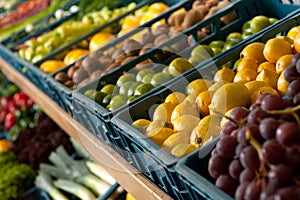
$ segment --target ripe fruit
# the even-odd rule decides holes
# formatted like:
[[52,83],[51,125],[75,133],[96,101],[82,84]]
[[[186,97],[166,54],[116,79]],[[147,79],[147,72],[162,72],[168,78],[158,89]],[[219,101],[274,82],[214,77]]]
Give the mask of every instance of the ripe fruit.
[[293,54],[287,54],[285,55],[280,57],[276,63],[276,72],[279,74],[287,68],[288,66],[292,65],[292,62]]
[[183,58],[177,58],[175,59],[170,63],[169,68],[169,73],[173,76],[175,77],[176,76],[180,75],[189,70],[193,68],[193,65],[185,59]]
[[233,70],[228,68],[224,66],[224,67],[216,72],[214,76],[214,81],[217,82],[222,81],[233,82],[233,81],[235,74]]
[[[276,63],[280,57],[285,55],[288,54],[292,54],[293,52],[293,50],[289,42],[284,39],[280,38],[275,38],[268,40],[263,51],[263,54],[266,59],[272,63]],[[300,37],[299,38],[300,40]]]
[[206,79],[197,79],[193,81],[187,85],[186,90],[186,94],[194,94],[196,96],[200,93],[208,89],[211,84],[212,84],[211,81],[210,81]]
[[258,81],[262,81],[268,83],[272,88],[276,89],[277,87],[277,83],[278,77],[279,75],[274,71],[266,69],[264,69],[257,75],[256,80]]
[[255,59],[260,63],[264,62],[265,60],[265,56],[264,58],[263,52],[265,45],[264,43],[259,42],[255,42],[248,45],[244,48],[240,54],[240,57],[243,58],[250,57]]
[[300,33],[298,33],[294,39],[293,43],[294,47],[294,48],[298,54],[299,52],[300,54]]
[[271,25],[271,24],[268,17],[264,16],[257,16],[253,18],[252,19],[250,24],[250,28],[252,32],[252,33],[256,33],[270,25]]
[[89,50],[92,51],[96,50],[97,49],[102,46],[102,45],[110,40],[114,38],[113,34],[106,32],[102,32],[95,34],[90,41],[89,46]]

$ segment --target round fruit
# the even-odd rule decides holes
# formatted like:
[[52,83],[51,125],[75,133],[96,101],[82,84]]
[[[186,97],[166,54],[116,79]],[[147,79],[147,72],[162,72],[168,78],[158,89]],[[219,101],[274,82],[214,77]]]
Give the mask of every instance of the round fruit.
[[149,83],[145,83],[140,85],[135,89],[134,95],[142,95],[148,92],[155,87],[151,84]]
[[233,81],[235,74],[233,70],[226,67],[221,67],[223,68],[219,70],[215,73],[214,77],[214,81],[217,82],[222,81],[233,82]]
[[300,31],[300,26],[298,26],[291,28],[288,32],[287,37],[292,38],[290,39],[294,40],[298,33],[299,35]]
[[300,33],[298,33],[295,37],[293,42],[294,48],[298,54],[299,52],[300,54]]
[[186,94],[191,95],[189,94],[194,94],[196,96],[201,92],[202,92],[208,89],[212,84],[213,83],[209,80],[205,79],[197,79],[189,83],[186,87]]
[[237,71],[239,71],[243,69],[251,69],[255,71],[257,71],[257,69],[260,63],[254,58],[248,57],[246,57],[242,59],[240,63],[239,63],[237,67]]
[[173,111],[175,107],[175,105],[169,102],[165,103],[163,103],[158,106],[154,111],[153,116],[153,120],[164,120],[169,123],[171,123],[171,116]]
[[214,54],[210,46],[206,45],[200,45],[196,46],[193,50],[192,49],[191,56],[198,56],[203,55],[207,58],[215,56],[214,55]]
[[89,46],[89,50],[92,51],[96,50],[97,49],[105,43],[112,39],[113,39],[114,35],[110,33],[106,32],[102,32],[95,34],[90,41]]
[[201,92],[197,97],[196,100],[196,104],[201,115],[204,116],[209,115],[209,107],[208,107],[211,102],[211,95],[209,91],[205,91]]
[[170,74],[175,77],[176,76],[180,75],[189,70],[193,68],[193,66],[190,62],[183,58],[176,58],[170,63],[169,68],[169,74]]
[[264,62],[265,60],[265,56],[264,58],[263,52],[265,45],[264,43],[259,42],[255,42],[248,45],[244,48],[240,54],[240,57],[243,58],[250,57],[255,59],[260,63]]
[[248,90],[243,84],[239,83],[226,83],[226,84],[220,87],[215,93],[212,99],[211,103],[209,107],[212,112],[216,111],[224,114],[229,110],[234,107],[239,107],[237,106],[243,107],[247,107],[250,103],[250,96]]
[[[275,38],[268,40],[263,51],[263,54],[266,59],[272,63],[276,63],[280,57],[285,55],[288,54],[292,54],[293,52],[293,50],[289,42],[284,39],[280,38]],[[300,40],[300,37],[299,38]]]
[[115,89],[116,91],[116,86],[112,84],[108,84],[104,86],[103,86],[100,91],[106,93],[106,94],[110,94],[114,93]]
[[286,81],[284,77],[284,70],[279,76],[278,80],[277,81],[277,90],[280,95],[283,96],[287,93],[287,89],[288,89],[289,82]]
[[240,82],[238,81],[246,82],[255,80],[257,76],[257,72],[255,70],[251,69],[243,69],[239,71],[238,71],[235,76],[233,82]]
[[258,73],[262,71],[264,69],[268,69],[274,71],[276,71],[276,65],[275,64],[268,61],[264,61],[266,62],[261,63],[258,68],[257,71]]
[[266,28],[266,27],[271,25],[271,22],[270,22],[268,17],[264,16],[257,16],[253,18],[252,19],[250,25],[250,26],[252,33],[256,33],[265,28]]
[[170,94],[166,97],[166,98],[164,102],[168,103],[169,102],[176,106],[177,105],[181,103],[185,100],[186,97],[185,94],[184,94],[180,92],[174,92]]
[[145,68],[147,69],[143,69],[138,72],[136,76],[136,81],[142,81],[145,75],[146,76],[148,74],[155,74],[155,71],[153,69]]
[[136,78],[135,74],[130,73],[126,73],[124,74],[118,78],[116,85],[119,87],[121,87],[125,82],[130,81],[135,81],[136,79]]
[[292,65],[292,62],[293,54],[287,54],[285,55],[280,57],[276,63],[276,72],[279,74],[287,68],[288,66]]
[[168,81],[172,78],[171,75],[170,75],[166,73],[160,72],[158,73],[157,73],[153,75],[151,80],[150,83],[156,87],[157,86],[163,83]]
[[278,77],[279,75],[274,71],[266,69],[264,69],[257,75],[256,80],[259,81],[267,82],[272,88],[276,89],[277,87],[277,83]]

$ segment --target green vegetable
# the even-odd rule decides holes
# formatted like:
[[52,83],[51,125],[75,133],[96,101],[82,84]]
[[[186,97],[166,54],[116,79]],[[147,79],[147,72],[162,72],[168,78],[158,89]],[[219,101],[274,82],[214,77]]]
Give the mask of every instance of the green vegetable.
[[35,180],[35,185],[39,188],[43,190],[49,194],[53,200],[68,200],[68,198],[59,191],[53,184],[52,179],[49,174],[45,173],[47,172],[40,171],[38,175]]
[[69,180],[61,179],[57,179],[59,180],[54,181],[54,185],[58,188],[70,193],[83,200],[96,200],[96,198],[92,192],[85,187],[79,184]]
[[[91,194],[96,194],[94,195],[100,196],[104,194],[109,188],[111,184],[109,184],[90,172],[86,165],[86,160],[75,160],[70,157],[65,150],[63,146],[59,146],[56,151],[51,153],[49,157],[49,161],[53,162],[53,165],[44,163],[40,164],[40,171],[48,174],[55,178],[54,185],[60,189],[67,191],[80,198],[84,196],[92,198]],[[38,187],[43,188],[43,186],[36,185]]]
[[86,165],[89,170],[94,174],[111,185],[115,184],[116,182],[114,178],[106,171],[105,171],[103,167],[98,164],[94,161],[90,161],[90,160],[86,162]]
[[35,176],[36,175],[34,171],[29,165],[25,164],[19,164],[17,161],[16,156],[13,152],[9,151],[5,152],[0,153],[0,174],[1,172],[0,181],[0,199],[3,200],[9,200],[16,199],[19,197],[32,186],[34,182]]
[[79,4],[80,13],[79,16],[81,18],[86,14],[91,12],[94,11],[99,10],[106,6],[109,6],[111,8],[117,8],[115,7],[119,6],[119,1],[115,0],[81,0]]

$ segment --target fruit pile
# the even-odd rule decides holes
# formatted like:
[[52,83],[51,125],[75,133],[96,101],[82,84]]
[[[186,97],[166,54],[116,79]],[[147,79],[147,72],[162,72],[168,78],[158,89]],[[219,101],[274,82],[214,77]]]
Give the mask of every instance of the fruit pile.
[[262,94],[251,106],[249,111],[241,107],[236,107],[231,113],[229,117],[230,121],[226,123],[221,132],[221,136],[214,149],[208,165],[209,174],[216,180],[215,185],[236,199],[298,199],[300,191],[299,182],[300,153],[299,148],[300,134],[300,120],[299,116],[300,104],[300,53],[293,55],[291,66],[288,67],[284,74],[285,79],[290,83],[287,90],[287,93],[283,98],[273,94]]
[[[234,70],[226,67],[219,69],[213,76],[213,81],[203,78],[194,80],[185,87],[185,93],[176,91],[170,94],[154,111],[153,115],[150,116],[151,120],[145,119],[139,119],[133,122],[132,126],[138,129],[163,149],[175,156],[186,155],[185,152],[178,153],[176,146],[181,146],[181,150],[198,148],[212,139],[222,134],[221,128],[232,130],[230,124],[226,124],[226,120],[219,117],[224,115],[230,118],[236,107],[243,107],[246,112],[252,103],[256,102],[261,94],[273,94],[279,98],[285,95],[288,89],[290,79],[283,74],[294,73],[295,69],[292,71],[290,65],[295,64],[298,54],[294,55],[298,41],[296,34],[300,27],[295,27],[290,30],[288,36],[278,36],[267,41],[266,44],[259,42],[255,42],[248,45],[240,52],[240,59],[236,61]],[[200,74],[204,76],[208,74]],[[203,73],[208,72],[204,70]]]

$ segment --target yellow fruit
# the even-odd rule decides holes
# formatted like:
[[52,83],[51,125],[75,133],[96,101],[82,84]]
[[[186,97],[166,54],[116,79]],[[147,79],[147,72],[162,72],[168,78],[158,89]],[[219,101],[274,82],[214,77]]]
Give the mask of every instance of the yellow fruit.
[[287,37],[291,38],[293,41],[299,32],[300,34],[300,26],[298,26],[291,28],[288,32]]
[[177,145],[182,143],[185,144],[189,144],[190,134],[184,131],[179,131],[181,132],[177,132],[169,136],[163,143],[161,147],[166,151],[169,152]]
[[264,61],[266,62],[261,63],[258,68],[257,71],[258,73],[262,71],[263,69],[267,69],[275,71],[276,66],[275,65],[275,64],[268,61]]
[[268,61],[272,63],[276,63],[281,56],[288,54],[292,54],[293,50],[289,42],[284,39],[280,38],[275,38],[268,40],[263,51],[263,54]]
[[228,68],[224,66],[224,67],[216,72],[214,76],[214,81],[217,82],[222,81],[233,82],[233,81],[235,74],[233,70]]
[[[226,118],[227,117],[231,117],[230,116],[231,112],[236,108],[233,108],[229,110],[225,113],[225,116],[227,116],[225,117],[222,117],[221,121],[220,122],[220,126],[222,129],[225,124],[226,123],[231,120],[227,119],[229,118]],[[250,110],[244,107],[240,107],[247,111],[248,111]]]
[[155,13],[159,14],[167,10],[168,10],[169,7],[165,4],[160,2],[155,2],[157,3],[152,3],[149,7],[147,11],[148,12]]
[[243,69],[239,71],[238,71],[235,76],[234,78],[234,82],[239,82],[241,81],[246,82],[250,81],[255,80],[257,76],[257,72],[255,70],[251,69]]
[[260,42],[255,42],[248,45],[244,48],[240,54],[240,57],[243,58],[250,57],[255,59],[260,63],[264,62],[265,60],[265,58],[263,54],[263,51],[265,47],[265,44]]
[[255,71],[257,71],[257,69],[260,63],[255,59],[250,57],[245,57],[247,58],[243,58],[239,63],[237,67],[237,72],[238,72],[244,69],[251,69]]
[[184,94],[180,92],[174,92],[170,94],[166,97],[165,102],[166,103],[170,102],[171,103],[176,106],[177,105],[183,102],[186,97],[185,94]]
[[244,84],[248,90],[250,95],[251,97],[252,95],[258,88],[268,86],[270,87],[269,83],[261,81],[253,80],[255,81],[251,81]]
[[300,54],[300,33],[298,33],[294,39],[293,43],[294,47],[294,48],[298,54],[299,52]]
[[[0,152],[8,151],[11,147],[11,144],[8,140],[2,139],[0,141]],[[189,137],[191,136],[188,136],[188,143],[189,141]]]
[[137,200],[129,193],[127,193],[126,196],[126,200]]
[[227,81],[218,81],[220,82],[216,82],[209,87],[208,90],[211,95],[211,97],[214,95],[217,90],[218,89],[222,86],[227,83],[230,83]]
[[176,76],[180,75],[189,70],[193,68],[193,66],[189,61],[184,58],[178,57],[180,58],[175,58],[170,64],[168,70],[169,70],[169,74],[170,74],[175,77]]
[[286,94],[289,84],[290,83],[286,81],[284,77],[284,70],[279,76],[277,83],[277,90],[279,94],[279,95],[284,96]]
[[171,116],[171,120],[172,124],[174,119],[175,120],[178,117],[184,115],[193,115],[198,117],[199,115],[197,111],[196,105],[195,104],[188,101],[185,101],[181,103],[176,106],[173,111]]
[[204,116],[209,115],[209,109],[208,107],[211,102],[211,95],[209,91],[205,91],[201,92],[197,97],[196,100],[196,104],[201,115]]
[[257,16],[254,16],[256,17],[252,18],[250,25],[250,30],[251,28],[252,33],[256,33],[262,30],[270,25],[271,25],[271,23],[268,17],[261,15]]
[[197,79],[193,81],[187,85],[186,90],[186,94],[191,95],[189,94],[194,94],[196,96],[201,92],[202,92],[208,89],[212,84],[212,82],[206,79]]
[[89,51],[88,50],[80,49],[74,49],[70,51],[69,51],[64,58],[63,63],[64,61],[65,65],[68,65],[72,63],[81,57],[89,53]]
[[153,120],[164,120],[169,123],[171,123],[171,115],[175,107],[175,105],[169,102],[165,103],[163,103],[158,106],[155,110],[153,114]]
[[171,151],[171,155],[172,155],[176,157],[181,157],[189,154],[198,148],[195,145],[182,143],[181,144],[177,144]]
[[149,125],[150,125],[151,121],[150,121],[146,119],[139,119],[135,121],[132,123],[132,125],[133,127],[139,130],[144,133],[145,133],[146,130]]
[[176,118],[172,121],[173,127],[173,128],[176,132],[183,131],[189,134],[191,133],[194,128],[195,127],[196,127],[200,120],[201,119],[197,116],[193,115],[182,115]]
[[266,69],[264,69],[257,75],[256,80],[259,81],[267,82],[272,88],[276,89],[277,87],[277,83],[278,77],[279,75],[274,71]]
[[265,87],[261,87],[256,90],[252,95],[251,98],[251,102],[254,103],[255,103],[256,100],[261,94],[266,93],[272,94],[279,95],[276,90],[269,86],[263,86]]
[[106,32],[102,32],[95,34],[91,39],[89,45],[89,50],[92,51],[93,51],[99,48],[100,47],[105,43],[106,43],[114,38],[114,35],[110,33]]
[[276,72],[279,74],[283,71],[289,66],[292,65],[292,60],[293,54],[287,54],[285,55],[280,57],[276,63]]
[[214,95],[212,99],[211,103],[209,107],[211,112],[218,112],[224,114],[229,110],[234,107],[239,107],[237,106],[243,107],[247,107],[250,103],[250,96],[248,90],[243,84],[239,83],[226,83],[217,90]]
[[184,101],[188,101],[193,104],[194,104],[196,100],[196,96],[193,94],[191,94],[187,96],[184,100]]
[[173,128],[172,125],[173,124],[167,123],[164,119],[162,120],[156,120],[152,121],[148,126],[147,125],[146,132],[150,132],[155,129],[160,128],[166,127],[169,128]]
[[46,74],[52,73],[64,67],[65,65],[65,63],[61,61],[57,60],[48,60],[44,62],[40,65],[40,69],[46,73],[48,73]]
[[220,124],[220,117],[219,117],[215,115],[209,115],[205,117],[199,122],[199,123],[197,127],[194,128],[191,134],[190,139],[190,143],[194,145],[199,147],[208,142],[213,138],[219,135],[220,129],[221,131]]
[[159,146],[161,146],[166,139],[171,135],[175,133],[176,132],[172,129],[163,127],[164,128],[159,128],[151,130],[153,131],[146,132],[146,136]]
[[120,31],[125,32],[135,28],[139,26],[140,24],[141,17],[139,16],[134,15],[130,15],[128,16],[123,20],[122,25],[122,30]]

